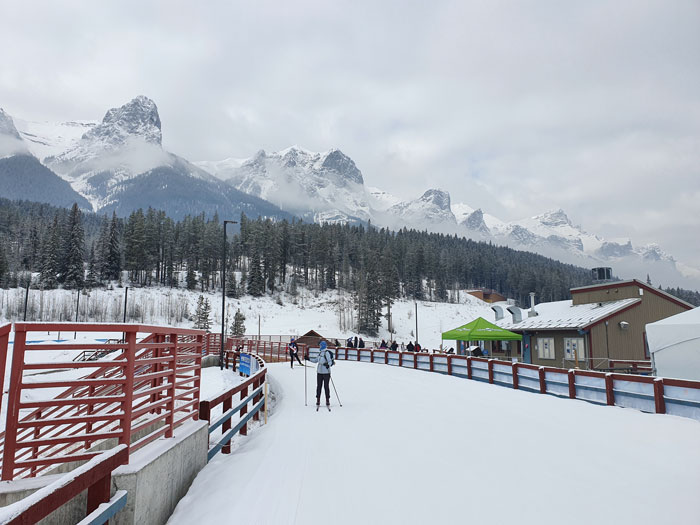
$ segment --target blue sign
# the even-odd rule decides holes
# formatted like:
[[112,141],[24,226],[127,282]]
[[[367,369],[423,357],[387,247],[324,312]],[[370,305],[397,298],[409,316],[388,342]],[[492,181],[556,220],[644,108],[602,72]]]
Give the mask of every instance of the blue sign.
[[251,375],[251,367],[252,355],[245,353],[241,353],[240,356],[239,371],[243,374],[249,376]]

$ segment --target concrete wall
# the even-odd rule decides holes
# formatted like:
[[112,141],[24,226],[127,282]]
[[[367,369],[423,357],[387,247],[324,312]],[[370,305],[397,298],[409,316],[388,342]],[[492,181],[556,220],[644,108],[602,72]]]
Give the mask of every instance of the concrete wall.
[[205,420],[186,424],[176,430],[175,435],[172,439],[161,439],[132,455],[129,464],[114,470],[112,481],[112,494],[117,490],[128,490],[127,506],[110,522],[117,524],[159,525],[166,523],[180,499],[186,494],[192,482],[201,469],[207,464],[208,439],[208,424]]
[[[118,490],[128,490],[127,505],[110,523],[120,524],[157,525],[166,523],[180,499],[186,494],[194,478],[207,463],[208,439],[208,423],[204,421],[193,421],[180,426],[174,433],[174,437],[169,439],[161,438],[131,455],[129,464],[116,469],[112,476],[112,496]],[[0,483],[0,508],[16,502],[60,478],[64,473],[29,479]],[[86,513],[86,491],[42,520],[39,524],[46,525],[76,523],[85,517]]]

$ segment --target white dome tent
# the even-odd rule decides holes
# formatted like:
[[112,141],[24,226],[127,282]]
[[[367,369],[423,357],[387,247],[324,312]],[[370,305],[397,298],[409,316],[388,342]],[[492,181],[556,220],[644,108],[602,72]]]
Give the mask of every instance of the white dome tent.
[[654,374],[658,376],[682,379],[700,380],[700,307],[690,310],[650,324],[646,325],[647,338]]

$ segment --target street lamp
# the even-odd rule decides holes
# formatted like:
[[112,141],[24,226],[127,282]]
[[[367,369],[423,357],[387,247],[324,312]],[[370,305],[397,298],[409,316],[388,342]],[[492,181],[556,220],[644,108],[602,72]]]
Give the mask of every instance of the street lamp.
[[227,224],[238,224],[238,221],[223,220],[223,246],[222,269],[222,301],[221,324],[221,340],[219,365],[221,370],[223,370],[224,364],[225,329],[225,311],[226,289],[226,230]]

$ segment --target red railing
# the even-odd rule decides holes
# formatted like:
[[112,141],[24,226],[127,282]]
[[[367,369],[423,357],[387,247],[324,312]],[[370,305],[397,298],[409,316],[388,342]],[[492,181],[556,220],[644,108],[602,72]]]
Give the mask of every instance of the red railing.
[[110,501],[111,483],[111,475],[113,470],[128,461],[128,448],[124,445],[120,445],[114,449],[100,454],[82,466],[18,502],[0,509],[0,522],[10,525],[35,524],[87,489],[87,517],[82,521],[92,523],[103,523],[126,505],[126,491],[117,491]]
[[[251,418],[255,421],[259,420],[259,412],[264,406],[263,398],[264,394],[262,390],[266,380],[267,371],[265,361],[259,356],[252,355],[258,363],[259,370],[248,379],[225,392],[212,399],[201,401],[199,407],[199,419],[210,421],[209,430],[210,436],[218,427],[222,426],[221,437],[209,451],[208,456],[208,461],[220,450],[226,454],[230,453],[230,440],[238,431],[242,435],[247,435],[247,422]],[[218,405],[222,405],[222,415],[212,421],[212,414]],[[240,394],[240,403],[233,408],[233,399],[236,394]],[[239,421],[232,429],[232,418],[239,413]],[[231,352],[230,357],[235,360],[241,355],[237,352]],[[248,414],[248,405],[251,401],[254,405]],[[250,395],[248,389],[252,389]]]
[[[8,480],[40,474],[59,464],[87,460],[100,453],[95,449],[109,439],[127,446],[127,452],[136,450],[162,436],[171,437],[174,428],[190,418],[197,419],[198,412],[202,349],[205,335],[203,331],[141,325],[16,323],[6,427],[3,437],[2,480]],[[62,344],[58,343],[27,344],[27,333],[59,331],[70,332],[113,332],[125,334],[121,343]],[[80,351],[88,350],[114,350],[109,356],[97,361],[79,362],[33,359],[42,351]],[[60,389],[58,394],[31,395],[46,389]],[[82,377],[82,370],[92,372]]]
[[[647,412],[666,413],[700,420],[700,381],[693,381],[628,374],[550,367],[501,360],[493,358],[464,356],[448,354],[401,352],[386,350],[343,348],[332,349],[337,359],[378,363],[447,374],[509,387],[597,403],[638,409]],[[313,359],[318,352],[318,348],[308,349]]]
[[9,340],[9,335],[11,331],[11,323],[6,325],[0,326],[0,410],[2,407],[2,401],[4,389],[4,382]]
[[[287,342],[281,342],[263,341],[255,339],[234,338],[227,339],[229,345],[228,348],[233,348],[240,349],[247,353],[253,353],[259,355],[268,362],[285,362],[289,360],[289,347]],[[298,350],[299,358],[303,360],[306,353],[306,345],[302,344],[298,344]]]

